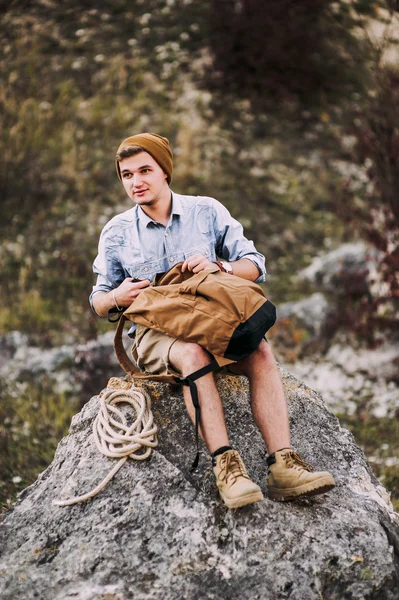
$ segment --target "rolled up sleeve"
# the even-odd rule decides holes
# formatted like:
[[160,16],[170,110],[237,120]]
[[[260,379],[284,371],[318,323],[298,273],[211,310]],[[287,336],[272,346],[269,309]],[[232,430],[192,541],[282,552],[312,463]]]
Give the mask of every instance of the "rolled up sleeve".
[[117,259],[115,250],[112,246],[106,232],[103,231],[100,238],[98,249],[98,254],[93,264],[93,271],[97,276],[97,280],[89,297],[89,301],[92,311],[97,314],[93,306],[93,299],[96,294],[100,292],[109,292],[119,286],[125,278],[125,273],[123,267]]
[[245,237],[242,225],[235,219],[231,216],[229,212],[222,204],[215,200],[214,207],[214,227],[216,239],[216,252],[219,257],[227,261],[235,261],[245,258],[251,260],[259,270],[259,277],[255,280],[257,283],[265,281],[266,276],[265,257],[257,251],[253,242]]

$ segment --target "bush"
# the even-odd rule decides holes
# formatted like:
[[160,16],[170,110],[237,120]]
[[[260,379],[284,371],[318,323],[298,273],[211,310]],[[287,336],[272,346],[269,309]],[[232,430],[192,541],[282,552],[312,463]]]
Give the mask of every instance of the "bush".
[[77,402],[63,394],[57,394],[53,392],[51,379],[43,379],[41,383],[19,385],[15,383],[6,386],[6,382],[1,382],[0,401],[0,504],[6,510],[15,499],[17,493],[35,481],[39,473],[43,471],[52,461],[58,442],[67,432],[72,417],[78,409]]

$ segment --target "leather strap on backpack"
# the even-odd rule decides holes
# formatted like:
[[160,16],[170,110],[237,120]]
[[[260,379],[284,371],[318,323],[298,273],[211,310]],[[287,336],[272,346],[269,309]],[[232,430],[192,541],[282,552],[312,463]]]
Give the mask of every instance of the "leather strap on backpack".
[[121,366],[126,373],[133,376],[141,372],[140,371],[129,358],[127,354],[123,344],[122,337],[124,326],[127,319],[123,314],[121,314],[118,322],[115,334],[114,341],[114,348],[116,356]]
[[115,353],[120,365],[125,372],[133,378],[137,380],[150,380],[169,383],[176,383],[177,378],[172,375],[153,375],[142,372],[130,359],[126,351],[122,340],[123,330],[125,323],[128,319],[122,314],[121,315],[116,330],[114,340],[114,347]]

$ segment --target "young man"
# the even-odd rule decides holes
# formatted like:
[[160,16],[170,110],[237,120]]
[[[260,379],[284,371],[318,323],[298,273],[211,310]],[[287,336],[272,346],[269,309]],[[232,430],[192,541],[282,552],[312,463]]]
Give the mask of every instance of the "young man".
[[[99,252],[93,266],[98,278],[90,298],[92,307],[99,316],[106,317],[111,307],[128,307],[158,273],[164,272],[178,262],[183,261],[182,269],[197,273],[217,263],[221,270],[252,281],[263,281],[265,277],[264,258],[244,236],[242,227],[219,202],[212,198],[174,194],[170,189],[173,167],[172,153],[167,139],[153,133],[144,133],[127,138],[121,143],[116,156],[116,171],[128,196],[136,204],[133,208],[113,218],[103,229],[99,244]],[[336,486],[329,472],[314,472],[291,447],[287,408],[280,376],[269,345],[264,339],[256,351],[243,360],[228,367],[233,372],[249,378],[253,415],[267,446],[269,471],[268,488],[270,498],[284,500],[326,492]],[[201,410],[201,434],[211,455],[218,489],[227,507],[234,508],[261,500],[263,496],[260,487],[250,480],[240,455],[230,445],[221,402],[212,373],[196,380]],[[185,376],[210,363],[210,354],[198,344],[185,342],[139,325],[128,332],[134,338],[133,355],[139,367],[151,374],[175,374]],[[187,409],[193,423],[195,416],[189,388],[184,387],[184,396]]]

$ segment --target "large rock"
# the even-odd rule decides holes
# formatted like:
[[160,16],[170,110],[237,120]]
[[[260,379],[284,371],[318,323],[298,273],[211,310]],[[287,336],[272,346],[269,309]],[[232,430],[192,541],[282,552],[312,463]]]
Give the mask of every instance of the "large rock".
[[338,337],[326,354],[297,361],[293,364],[287,364],[287,368],[297,377],[304,380],[322,395],[329,409],[335,413],[350,414],[358,413],[362,409],[367,410],[367,414],[379,417],[397,418],[399,414],[399,349],[398,344],[386,342],[376,349],[362,348],[354,348],[345,343],[343,335],[340,341]]
[[[2,600],[30,599],[51,600],[111,600],[252,599],[352,599],[397,600],[399,585],[399,526],[386,491],[373,476],[364,456],[351,435],[326,408],[320,396],[283,371],[294,444],[306,459],[334,474],[338,487],[329,494],[291,503],[280,504],[269,500],[234,511],[225,509],[217,495],[209,459],[204,451],[197,474],[190,474],[189,469],[195,452],[193,430],[185,411],[181,391],[164,384],[146,383],[154,402],[153,409],[159,428],[159,446],[146,462],[128,461],[104,490],[90,502],[69,507],[54,507],[51,500],[86,492],[100,481],[114,463],[98,452],[93,443],[91,426],[98,409],[99,397],[92,398],[72,422],[69,435],[60,442],[53,462],[34,484],[22,492],[14,508],[6,514],[1,524],[0,593]],[[266,450],[250,414],[247,382],[244,378],[222,377],[219,381],[233,444],[241,451],[251,475],[266,490]],[[120,380],[113,380],[114,385],[128,385]]]
[[324,325],[328,316],[332,310],[332,307],[323,294],[319,293],[314,293],[309,297],[296,301],[288,302],[283,304],[278,307],[278,314],[279,320],[284,319],[289,319],[295,317],[302,326],[304,326],[311,336],[320,336]]
[[96,393],[100,385],[105,385],[109,377],[116,373],[123,373],[116,358],[113,346],[114,332],[110,331],[99,336],[95,339],[82,344],[75,345],[71,344],[47,349],[29,345],[27,337],[16,330],[0,337],[0,379],[11,382],[16,380],[20,383],[40,381],[44,377],[51,378],[54,392],[72,394],[84,403],[89,395]]
[[338,295],[353,293],[366,293],[370,288],[370,280],[378,276],[379,267],[383,254],[374,248],[362,242],[343,244],[338,248],[328,253],[313,259],[312,263],[298,274],[299,279],[307,280],[320,289]]

